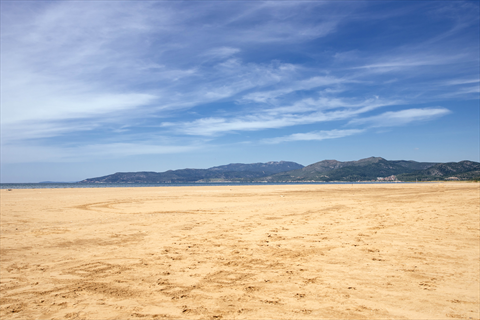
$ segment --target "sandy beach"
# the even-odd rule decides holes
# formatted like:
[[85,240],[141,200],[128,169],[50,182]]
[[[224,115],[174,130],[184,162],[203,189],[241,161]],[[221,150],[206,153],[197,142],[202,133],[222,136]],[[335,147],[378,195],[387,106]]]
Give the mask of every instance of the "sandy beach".
[[429,183],[423,184],[236,186],[130,188],[52,189],[1,190],[0,318],[6,319],[325,319],[480,319],[480,185],[476,183]]

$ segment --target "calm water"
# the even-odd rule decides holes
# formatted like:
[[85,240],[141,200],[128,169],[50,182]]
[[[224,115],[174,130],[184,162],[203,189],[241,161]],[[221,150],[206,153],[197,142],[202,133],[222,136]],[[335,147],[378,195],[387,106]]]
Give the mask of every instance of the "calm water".
[[182,184],[178,183],[162,184],[153,184],[131,183],[4,183],[0,184],[0,189],[29,189],[62,188],[108,188],[131,187],[170,187],[193,186],[235,186],[264,185],[288,185],[309,184],[313,185],[330,184],[377,184],[396,183],[394,182],[312,182],[290,183],[236,183],[231,182],[227,183],[198,183]]

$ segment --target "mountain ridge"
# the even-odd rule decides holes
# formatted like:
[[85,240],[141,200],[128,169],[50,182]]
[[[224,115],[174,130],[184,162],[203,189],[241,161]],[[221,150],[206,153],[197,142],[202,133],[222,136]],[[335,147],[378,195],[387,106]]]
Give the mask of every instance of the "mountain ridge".
[[82,180],[77,183],[191,183],[236,182],[310,182],[349,181],[369,181],[384,180],[417,181],[460,180],[480,180],[480,163],[467,160],[456,162],[443,163],[433,162],[420,162],[409,160],[389,160],[379,157],[370,157],[354,161],[323,160],[306,166],[290,161],[272,161],[264,163],[253,163],[249,164],[237,163],[212,167],[207,169],[188,169],[170,170],[163,172],[144,171],[138,172],[118,172],[110,175]]
[[420,170],[400,175],[398,179],[419,180],[427,180],[425,179],[434,180],[457,180],[455,179],[450,179],[455,177],[461,180],[472,180],[480,178],[480,163],[467,160],[462,160],[464,161],[457,162],[439,163],[435,165],[424,170]]
[[266,181],[271,182],[296,181],[364,181],[376,180],[379,177],[383,177],[411,172],[417,170],[426,169],[437,164],[432,162],[420,162],[404,160],[392,160],[390,161],[380,157],[370,157],[354,161],[347,161],[343,162],[335,160],[323,160],[294,171],[279,173],[266,178]]
[[188,169],[170,170],[163,172],[153,172],[149,171],[137,172],[118,172],[110,175],[82,180],[78,183],[185,183],[208,182],[242,181],[246,179],[251,180],[268,176],[275,173],[293,170],[304,166],[294,162],[284,161],[272,161],[265,163],[259,163],[247,164],[233,163],[226,165],[213,167],[206,169]]

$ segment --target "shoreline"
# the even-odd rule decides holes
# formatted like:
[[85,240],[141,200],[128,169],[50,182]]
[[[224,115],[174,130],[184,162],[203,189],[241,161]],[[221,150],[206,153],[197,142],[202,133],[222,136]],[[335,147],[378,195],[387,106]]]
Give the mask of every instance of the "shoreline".
[[475,181],[470,181],[388,181],[355,181],[349,182],[341,181],[319,182],[280,182],[276,183],[266,182],[262,182],[246,183],[242,182],[208,183],[182,183],[154,184],[132,183],[91,183],[87,184],[75,183],[4,183],[0,184],[0,190],[13,189],[11,190],[32,189],[72,189],[105,188],[139,188],[146,187],[150,188],[157,187],[200,187],[223,186],[265,186],[288,185],[346,185],[350,184],[359,185],[386,184],[401,184],[432,183],[480,183]]

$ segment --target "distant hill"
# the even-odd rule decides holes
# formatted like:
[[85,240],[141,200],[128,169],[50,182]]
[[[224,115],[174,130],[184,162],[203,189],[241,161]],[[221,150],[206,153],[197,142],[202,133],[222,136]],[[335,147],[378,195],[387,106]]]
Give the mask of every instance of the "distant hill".
[[246,164],[236,163],[225,165],[213,167],[206,170],[225,172],[258,172],[264,174],[274,174],[280,172],[293,170],[303,168],[304,166],[294,162],[279,161],[279,162],[272,161],[265,163],[260,163]]
[[423,170],[417,170],[412,172],[399,175],[397,178],[405,181],[412,181],[416,180],[421,181],[450,180],[480,180],[480,163],[471,161],[462,161],[457,163],[453,162],[447,163],[440,163]]
[[389,160],[379,157],[371,157],[355,161],[349,161],[343,162],[335,160],[324,160],[304,167],[298,163],[285,161],[247,164],[236,163],[204,169],[189,169],[171,170],[164,172],[121,172],[101,177],[86,179],[78,183],[201,183],[234,181],[239,182],[273,182],[344,181],[374,181],[378,179],[406,181],[471,180],[480,180],[480,163],[468,161],[445,163],[421,162],[402,160]]
[[267,176],[281,172],[303,168],[303,166],[294,162],[280,161],[278,162],[257,163],[249,164],[242,164],[238,163],[214,167],[207,169],[189,169],[171,170],[164,172],[121,172],[101,177],[86,179],[78,183],[184,183],[207,182],[242,181],[248,181]]
[[403,160],[397,161],[389,161],[379,157],[372,157],[355,161],[342,162],[335,160],[324,160],[310,165],[303,168],[287,172],[279,173],[268,177],[263,180],[271,182],[292,181],[364,181],[375,180],[379,177],[386,177],[428,168],[436,165],[436,163],[408,161]]

